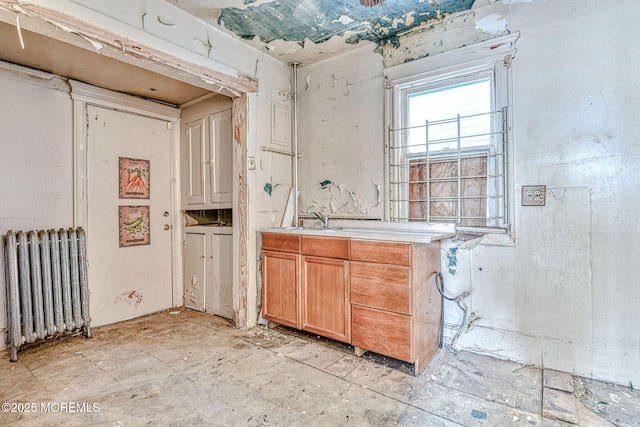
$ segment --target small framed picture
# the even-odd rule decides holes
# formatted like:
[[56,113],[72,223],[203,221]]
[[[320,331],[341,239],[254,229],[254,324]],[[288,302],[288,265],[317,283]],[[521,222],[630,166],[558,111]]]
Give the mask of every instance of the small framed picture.
[[148,160],[127,158],[119,157],[119,198],[124,199],[150,199],[150,161]]
[[119,247],[146,245],[150,244],[150,206],[119,206]]

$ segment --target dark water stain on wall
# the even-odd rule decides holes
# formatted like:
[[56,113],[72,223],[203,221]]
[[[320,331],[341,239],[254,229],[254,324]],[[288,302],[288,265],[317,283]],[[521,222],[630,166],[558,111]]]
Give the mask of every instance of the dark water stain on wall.
[[[303,45],[307,39],[315,43],[321,43],[328,40],[335,35],[341,36],[349,32],[346,42],[355,44],[362,40],[369,40],[381,44],[390,41],[396,46],[398,34],[444,15],[470,9],[475,0],[440,0],[435,7],[429,1],[403,0],[387,1],[372,7],[362,6],[358,0],[324,0],[320,1],[298,0],[276,0],[271,2],[245,8],[223,8],[217,22],[244,39],[252,39],[258,36],[265,44],[275,40],[295,41]],[[251,4],[256,0],[245,0],[245,4]]]

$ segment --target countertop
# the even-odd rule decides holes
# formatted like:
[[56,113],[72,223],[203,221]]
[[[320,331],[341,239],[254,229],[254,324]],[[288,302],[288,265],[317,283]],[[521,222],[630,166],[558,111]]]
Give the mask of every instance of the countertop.
[[331,237],[342,237],[354,239],[386,241],[417,243],[429,243],[455,236],[455,224],[415,223],[400,223],[373,221],[334,221],[329,227],[313,224],[302,227],[265,228],[259,231],[263,232],[298,235],[305,235]]

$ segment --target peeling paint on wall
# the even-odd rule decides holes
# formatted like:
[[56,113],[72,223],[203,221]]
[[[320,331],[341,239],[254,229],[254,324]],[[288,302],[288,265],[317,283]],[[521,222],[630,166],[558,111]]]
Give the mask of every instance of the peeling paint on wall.
[[272,184],[270,182],[266,182],[263,188],[266,193],[270,196],[271,196],[272,192]]
[[382,183],[385,178],[384,169],[384,135],[380,128],[383,121],[383,93],[382,58],[368,49],[360,49],[351,54],[347,60],[327,61],[302,68],[301,77],[307,83],[300,101],[300,120],[307,125],[300,128],[300,211],[317,211],[336,217],[365,219],[380,219],[384,216]]
[[326,188],[330,185],[334,183],[333,182],[329,180],[325,180],[319,183],[321,189],[325,189]]
[[388,44],[384,45],[381,50],[384,58],[385,68],[455,49],[463,46],[470,45],[496,37],[497,35],[477,28],[476,11],[466,11],[450,15],[439,21],[402,35],[397,46]]
[[457,270],[457,254],[458,248],[456,247],[451,247],[447,253],[448,265],[448,270],[450,274],[455,275]]
[[270,182],[266,182],[263,188],[264,191],[270,196],[272,196],[273,190],[277,187],[281,185],[279,183],[274,185],[271,181]]
[[326,179],[317,185],[323,191],[321,199],[314,198],[311,203],[306,206],[307,212],[318,211],[327,214],[341,214],[347,216],[358,216],[367,215],[372,208],[376,207],[380,204],[379,195],[379,191],[380,185],[374,184],[375,191],[378,191],[378,198],[376,204],[371,206],[367,204],[357,191],[349,188],[346,184],[336,184]]

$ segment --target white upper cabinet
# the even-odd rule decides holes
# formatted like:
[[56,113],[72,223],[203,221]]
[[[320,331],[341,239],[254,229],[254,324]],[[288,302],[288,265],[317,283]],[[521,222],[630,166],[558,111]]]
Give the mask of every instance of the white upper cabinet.
[[183,209],[202,209],[231,208],[232,200],[232,128],[231,109],[206,115],[196,120],[189,121],[184,125],[181,146],[182,194]]
[[232,197],[232,129],[231,110],[226,110],[209,116],[209,128],[211,133],[211,137],[208,146],[210,155],[209,164],[209,187],[208,191],[209,199],[212,203],[219,204],[228,203],[231,207]]
[[186,124],[185,139],[182,144],[182,153],[181,157],[182,163],[183,181],[183,201],[185,205],[205,204],[205,173],[207,164],[206,141],[207,134],[205,133],[206,123],[204,119],[200,119]]

